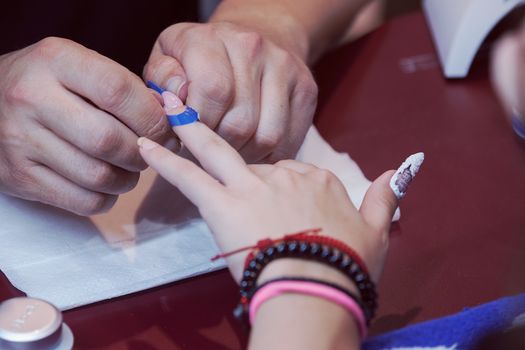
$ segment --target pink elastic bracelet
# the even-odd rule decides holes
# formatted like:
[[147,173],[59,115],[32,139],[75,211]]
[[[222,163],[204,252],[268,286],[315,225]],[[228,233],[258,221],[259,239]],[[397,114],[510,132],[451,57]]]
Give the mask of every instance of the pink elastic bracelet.
[[361,307],[350,297],[338,289],[325,285],[319,283],[303,281],[276,281],[261,287],[254,295],[251,300],[249,308],[249,314],[250,324],[254,323],[256,313],[262,304],[270,299],[286,293],[293,293],[304,294],[319,297],[337,304],[343,307],[352,315],[358,326],[361,339],[365,339],[367,332],[366,321]]

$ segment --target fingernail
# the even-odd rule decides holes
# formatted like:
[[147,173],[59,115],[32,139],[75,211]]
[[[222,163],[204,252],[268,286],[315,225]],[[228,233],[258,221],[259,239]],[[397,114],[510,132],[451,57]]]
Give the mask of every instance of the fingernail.
[[146,150],[150,150],[155,148],[159,145],[158,144],[144,137],[140,137],[137,142],[138,145],[141,149]]
[[525,128],[524,119],[521,113],[515,108],[513,108],[512,113],[511,120],[513,129],[515,132],[520,138],[525,140]]
[[168,113],[167,116],[169,124],[173,127],[180,126],[193,123],[199,121],[199,116],[198,112],[189,106],[185,106],[184,109],[179,108],[179,110],[175,110],[175,113]]
[[420,152],[412,155],[407,158],[398,169],[391,179],[390,182],[390,186],[393,191],[398,199],[398,200],[402,199],[405,195],[408,187],[416,175],[420,168],[424,160],[424,153]]
[[164,91],[161,95],[163,99],[165,109],[168,110],[175,109],[182,106],[183,102],[173,93],[169,91]]
[[186,82],[184,78],[180,76],[176,76],[169,78],[166,83],[167,90],[168,90],[179,96],[180,91]]
[[151,81],[147,81],[147,87],[148,87],[154,90],[160,94],[166,90],[163,89],[159,86],[153,82]]

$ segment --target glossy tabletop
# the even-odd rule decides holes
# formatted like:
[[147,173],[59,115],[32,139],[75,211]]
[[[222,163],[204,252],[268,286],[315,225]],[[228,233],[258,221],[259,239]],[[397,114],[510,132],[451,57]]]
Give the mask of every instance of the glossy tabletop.
[[[428,30],[421,13],[415,13],[394,20],[361,40],[330,53],[314,70],[321,92],[316,123],[321,133],[339,151],[349,152],[370,179],[398,165],[409,154],[424,150],[426,157],[424,167],[401,205],[402,219],[392,230],[391,247],[380,287],[380,309],[370,333],[376,334],[421,321],[445,315],[504,296],[525,291],[525,146],[513,134],[488,82],[487,57],[479,57],[468,79],[449,82],[442,77]],[[237,287],[226,271],[220,271],[127,296],[65,312],[65,320],[73,330],[77,349],[239,349],[245,347],[247,335],[230,314],[237,301]],[[21,294],[0,274],[0,300]]]

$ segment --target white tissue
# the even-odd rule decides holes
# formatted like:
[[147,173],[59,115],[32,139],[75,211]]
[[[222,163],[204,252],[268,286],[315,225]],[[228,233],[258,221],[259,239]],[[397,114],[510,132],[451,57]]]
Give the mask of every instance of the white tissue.
[[[0,268],[14,286],[31,296],[47,300],[63,310],[127,294],[215,270],[224,267],[224,261],[211,262],[210,258],[217,254],[218,250],[206,225],[199,217],[195,208],[179,195],[177,191],[149,169],[142,176],[137,188],[120,198],[114,208],[107,214],[84,218],[38,203],[25,201],[0,194]],[[335,152],[312,126],[299,153],[298,159],[333,171],[344,184],[354,204],[359,206],[370,183],[364,176],[357,164],[346,154]]]

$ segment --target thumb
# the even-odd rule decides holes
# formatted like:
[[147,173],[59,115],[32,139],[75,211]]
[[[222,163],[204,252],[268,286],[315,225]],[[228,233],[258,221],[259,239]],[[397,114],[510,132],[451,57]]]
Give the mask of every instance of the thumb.
[[364,199],[360,208],[360,212],[366,222],[377,230],[381,232],[387,231],[390,226],[393,215],[398,205],[398,199],[390,187],[390,180],[397,173],[393,170],[389,170],[376,179],[371,185],[365,195]]
[[424,160],[424,154],[420,152],[409,156],[396,171],[391,170],[386,172],[374,181],[368,190],[361,206],[360,211],[364,219],[375,228],[381,232],[389,229],[393,215],[398,205],[398,201],[403,198],[411,182],[418,172]]
[[182,101],[186,100],[188,93],[188,83],[186,74],[182,66],[176,58],[164,54],[157,41],[153,48],[148,61],[145,66],[143,72],[143,77],[150,87],[152,87],[160,93],[164,90],[167,90],[177,95]]

